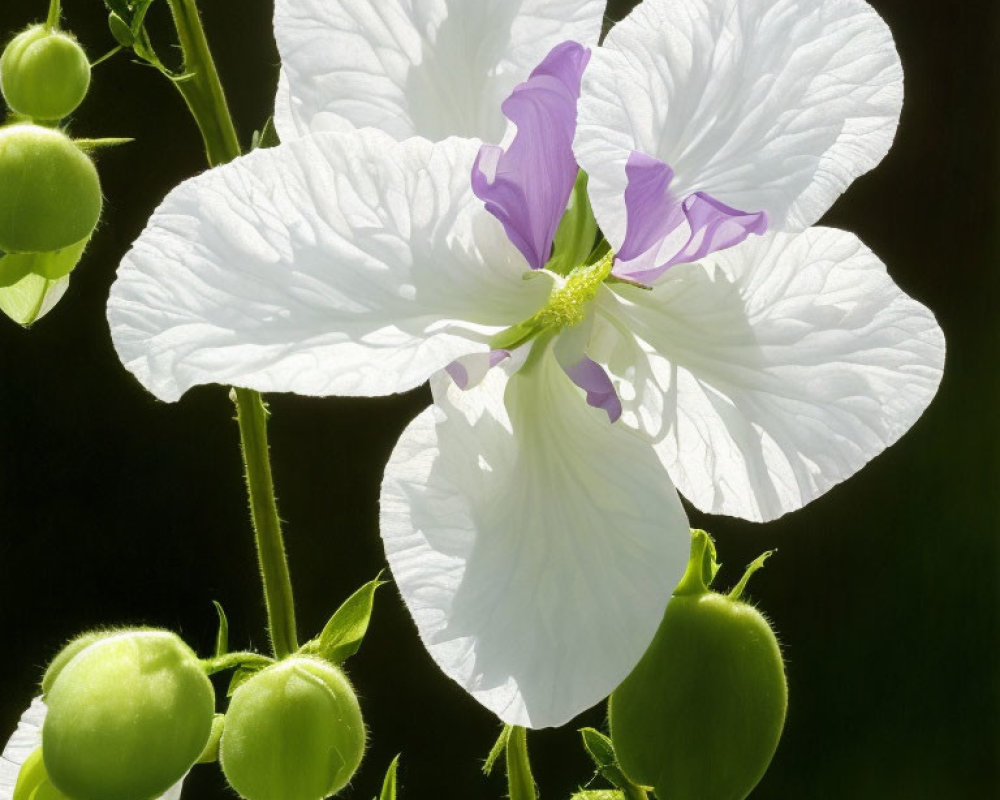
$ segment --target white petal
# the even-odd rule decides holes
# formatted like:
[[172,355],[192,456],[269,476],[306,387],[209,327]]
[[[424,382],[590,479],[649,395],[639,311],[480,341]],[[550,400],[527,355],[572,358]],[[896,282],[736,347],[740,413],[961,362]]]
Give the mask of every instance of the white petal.
[[0,755],[0,800],[11,800],[21,766],[31,753],[41,745],[41,730],[46,708],[40,697],[36,697],[20,719],[17,728]]
[[[633,338],[612,361],[612,371],[632,385],[623,388],[624,420],[651,435],[678,488],[701,510],[765,521],[805,505],[856,471],[906,432],[932,400],[941,377],[945,351],[943,335],[930,312],[896,288],[879,259],[853,235],[832,229],[812,228],[801,234],[774,234],[749,240],[702,263],[673,267],[651,293],[620,286],[617,308],[605,303],[604,314]],[[621,369],[630,356],[634,370]],[[639,407],[652,398],[652,408]]]
[[487,335],[531,315],[547,298],[547,282],[520,279],[527,266],[498,223],[472,194],[469,177],[477,146],[471,141],[452,140],[434,145],[421,139],[398,143],[375,131],[311,136],[251,155],[187,181],[169,194],[123,261],[107,307],[112,337],[122,361],[155,396],[172,401],[196,383],[227,383],[265,391],[289,391],[309,395],[379,395],[413,388],[457,357],[479,348]]
[[383,0],[374,3],[351,0],[277,0],[275,10],[275,34],[292,102],[279,104],[276,113],[277,128],[284,142],[309,132],[375,127],[401,139],[418,134],[437,141],[453,134],[498,142],[506,127],[499,105],[556,44],[572,39],[586,45],[597,45],[606,0]]
[[605,411],[590,406],[548,353],[530,374],[519,373],[508,381],[503,369],[493,369],[479,388],[462,393],[446,376],[431,381],[437,403],[414,420],[401,437],[387,467],[381,495],[381,529],[391,570],[427,648],[442,670],[507,723],[535,727],[558,726],[608,695],[625,677],[647,648],[687,559],[690,530],[678,497],[652,448],[621,426],[609,424]]
[[902,71],[889,29],[864,0],[645,0],[623,21],[612,29],[603,47],[594,53],[584,78],[575,150],[582,166],[590,173],[590,193],[600,225],[616,249],[624,239],[625,162],[633,149],[667,162],[677,173],[672,187],[679,197],[698,189],[735,208],[748,212],[767,211],[773,229],[799,230],[815,222],[855,178],[876,166],[890,148],[902,104]]

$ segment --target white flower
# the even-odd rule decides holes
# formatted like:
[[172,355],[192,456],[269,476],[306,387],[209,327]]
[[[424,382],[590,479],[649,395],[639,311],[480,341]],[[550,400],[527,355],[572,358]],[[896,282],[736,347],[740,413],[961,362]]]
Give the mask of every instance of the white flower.
[[[898,290],[877,258],[851,234],[809,226],[855,177],[877,164],[891,142],[901,103],[901,73],[889,31],[861,0],[647,0],[589,56],[573,150],[591,177],[591,204],[615,253],[614,274],[653,288],[606,280],[610,257],[596,281],[542,270],[536,243],[549,241],[547,207],[567,195],[545,187],[564,184],[565,117],[550,110],[567,88],[542,69],[504,110],[521,121],[502,150],[467,139],[393,139],[413,133],[444,135],[433,123],[450,118],[453,132],[498,134],[499,122],[476,126],[496,100],[477,60],[461,66],[479,33],[491,42],[491,21],[541,2],[358,4],[285,1],[276,18],[295,19],[300,40],[285,45],[284,134],[377,123],[389,129],[306,134],[188,181],[169,195],[123,262],[108,306],[113,339],[123,363],[160,399],[175,400],[191,386],[213,382],[314,395],[373,395],[404,391],[430,378],[435,404],[409,424],[389,461],[382,489],[382,533],[393,574],[430,653],[446,673],[507,722],[536,727],[560,724],[612,691],[647,647],[687,558],[688,527],[674,484],[700,508],[764,521],[800,507],[849,476],[905,432],[929,403],[940,379],[945,343],[931,313]],[[498,343],[526,319],[533,334],[507,358]],[[333,25],[337,53],[324,46],[323,25]]]
[[[36,697],[21,717],[16,730],[7,743],[0,756],[0,800],[12,800],[20,770],[26,760],[42,743],[42,728],[47,709],[41,697]],[[179,800],[182,792],[184,777],[157,799],[159,800]]]

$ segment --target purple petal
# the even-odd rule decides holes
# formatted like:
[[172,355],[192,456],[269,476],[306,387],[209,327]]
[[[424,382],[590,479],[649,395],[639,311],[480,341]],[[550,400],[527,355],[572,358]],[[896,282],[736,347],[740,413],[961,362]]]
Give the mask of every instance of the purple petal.
[[507,151],[496,145],[484,145],[480,150],[472,171],[472,188],[477,197],[484,201],[487,210],[501,221],[509,238],[525,257],[532,269],[541,269],[548,260],[556,230],[565,210],[579,169],[571,149],[576,127],[576,108],[582,75],[590,57],[590,50],[575,42],[569,41],[556,46],[531,74],[527,81],[517,86],[502,106],[503,113],[518,129]]
[[445,370],[459,388],[463,391],[472,388],[480,383],[488,371],[510,356],[510,351],[498,349],[483,353],[475,353],[459,358],[446,365]]
[[587,402],[591,406],[603,409],[607,412],[610,422],[615,423],[622,414],[622,407],[620,399],[605,369],[585,355],[581,360],[568,366],[563,365],[563,369],[569,378],[579,387],[585,390]]
[[746,212],[730,207],[705,192],[695,192],[679,203],[669,188],[674,176],[673,170],[665,163],[635,150],[630,155],[626,167],[627,185],[624,198],[627,216],[626,238],[618,254],[612,274],[630,280],[649,284],[674,264],[695,261],[711,253],[739,244],[751,234],[764,234],[768,224],[766,212]]

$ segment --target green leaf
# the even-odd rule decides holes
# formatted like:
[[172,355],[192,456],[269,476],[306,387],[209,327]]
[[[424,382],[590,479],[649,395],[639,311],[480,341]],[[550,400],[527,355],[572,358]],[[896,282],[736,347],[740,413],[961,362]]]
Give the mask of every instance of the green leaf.
[[397,755],[390,764],[386,772],[379,798],[379,800],[397,800],[397,772],[400,755]]
[[611,739],[602,733],[593,728],[588,727],[580,730],[584,747],[594,763],[600,775],[615,787],[623,792],[625,798],[645,798],[646,794],[644,790],[629,779],[620,768]]
[[219,625],[216,637],[214,654],[217,658],[224,655],[228,652],[229,630],[228,620],[223,608],[219,602],[212,600],[214,605],[219,619]]
[[109,16],[108,22],[110,31],[117,42],[122,46],[126,48],[131,48],[135,42],[135,38],[128,23],[118,13],[112,12]]
[[[22,326],[29,326],[46,314],[53,308],[65,292],[69,282],[69,275],[55,280],[48,279],[32,272],[11,286],[0,288],[0,309],[9,317]],[[4,259],[12,257],[8,255]]]
[[145,16],[153,0],[139,0],[133,3],[133,14],[130,27],[134,37],[138,39],[143,29]]
[[567,275],[575,268],[589,263],[587,259],[593,250],[598,230],[598,226],[591,207],[587,190],[588,175],[580,169],[570,197],[568,206],[561,220],[555,235],[553,253],[545,267],[558,274]]
[[375,591],[386,582],[381,580],[381,574],[360,588],[340,606],[330,619],[319,636],[306,643],[299,651],[304,654],[319,656],[334,664],[340,664],[357,652],[367,631],[372,611]]

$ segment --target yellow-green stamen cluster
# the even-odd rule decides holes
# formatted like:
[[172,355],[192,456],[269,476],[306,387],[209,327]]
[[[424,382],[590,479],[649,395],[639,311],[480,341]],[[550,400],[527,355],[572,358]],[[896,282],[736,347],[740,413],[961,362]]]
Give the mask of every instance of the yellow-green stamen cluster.
[[600,286],[610,276],[614,258],[613,253],[608,252],[605,256],[592,264],[576,268],[567,277],[563,284],[553,289],[545,306],[530,318],[498,334],[491,342],[492,349],[514,349],[545,333],[553,334],[563,329],[580,324],[586,317],[588,306],[595,297]]

